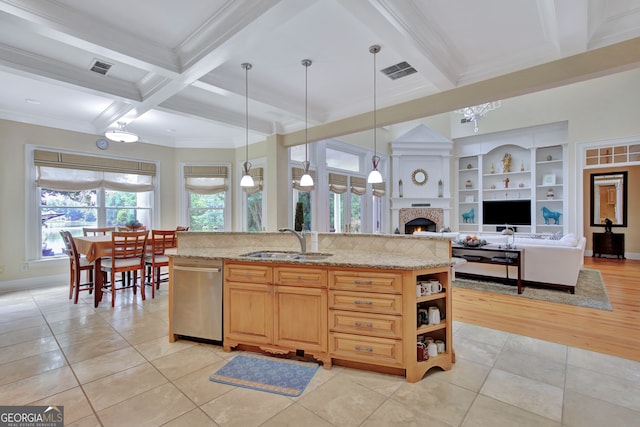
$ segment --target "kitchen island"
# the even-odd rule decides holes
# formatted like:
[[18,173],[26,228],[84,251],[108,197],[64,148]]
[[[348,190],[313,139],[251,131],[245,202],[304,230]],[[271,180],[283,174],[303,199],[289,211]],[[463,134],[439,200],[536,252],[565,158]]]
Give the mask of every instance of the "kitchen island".
[[[419,381],[429,369],[436,366],[448,371],[454,359],[451,326],[451,242],[447,239],[392,235],[319,234],[317,255],[299,259],[285,254],[300,254],[298,242],[288,233],[193,233],[179,233],[177,248],[170,253],[170,274],[173,266],[222,260],[224,265],[223,318],[223,347],[226,352],[236,348],[254,349],[273,354],[288,354],[318,359],[327,370],[334,364],[405,375],[409,382]],[[423,360],[422,354],[418,355],[417,341],[427,336],[444,344],[442,351]],[[444,291],[431,295],[417,296],[416,284],[431,280],[440,281]],[[418,324],[418,312],[435,306],[441,314],[441,322],[432,324]],[[174,285],[170,283],[169,327],[171,341],[178,339],[172,328]],[[283,254],[273,258],[254,255],[256,251]]]

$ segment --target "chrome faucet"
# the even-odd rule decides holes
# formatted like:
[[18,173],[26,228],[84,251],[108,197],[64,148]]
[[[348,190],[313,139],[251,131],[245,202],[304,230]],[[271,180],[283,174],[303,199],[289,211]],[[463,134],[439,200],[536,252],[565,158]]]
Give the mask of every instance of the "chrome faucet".
[[282,228],[277,231],[283,232],[288,231],[294,234],[298,239],[300,243],[301,247],[301,253],[306,253],[306,236],[302,233],[289,228]]

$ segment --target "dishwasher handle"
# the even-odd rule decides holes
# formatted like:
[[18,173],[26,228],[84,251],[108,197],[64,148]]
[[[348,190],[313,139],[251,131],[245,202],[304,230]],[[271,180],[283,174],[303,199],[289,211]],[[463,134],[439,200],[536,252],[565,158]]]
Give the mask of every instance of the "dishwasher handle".
[[223,271],[220,269],[222,268],[201,267],[196,267],[178,266],[174,266],[173,269],[176,270],[188,271],[197,272],[209,272],[214,273]]

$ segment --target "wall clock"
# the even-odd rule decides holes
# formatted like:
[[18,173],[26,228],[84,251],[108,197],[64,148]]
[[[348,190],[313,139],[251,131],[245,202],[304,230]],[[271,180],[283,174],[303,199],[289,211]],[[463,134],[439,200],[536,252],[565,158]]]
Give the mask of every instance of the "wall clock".
[[423,185],[427,182],[428,178],[428,176],[427,172],[423,169],[416,169],[412,174],[412,180],[414,184],[422,186]]
[[108,149],[109,145],[109,144],[108,140],[102,138],[97,140],[96,141],[96,145],[99,149],[104,150]]

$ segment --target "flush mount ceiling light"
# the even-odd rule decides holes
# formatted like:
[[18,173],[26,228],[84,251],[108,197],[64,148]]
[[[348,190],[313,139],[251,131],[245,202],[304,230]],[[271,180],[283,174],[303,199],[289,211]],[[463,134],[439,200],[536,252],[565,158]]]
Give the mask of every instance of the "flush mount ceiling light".
[[118,128],[114,129],[107,130],[104,136],[113,141],[125,143],[132,143],[138,141],[139,137],[135,134],[126,130],[126,122],[117,122]]
[[376,55],[381,49],[379,45],[374,45],[369,48],[369,52],[373,54],[373,73],[374,71],[373,77],[374,89],[373,93],[374,105],[373,109],[374,123],[374,154],[372,158],[372,170],[368,176],[367,183],[382,183],[383,181],[381,173],[377,169],[380,159],[377,155],[377,133],[376,100]]
[[308,156],[308,109],[307,105],[308,91],[308,68],[312,63],[312,61],[308,59],[304,59],[301,63],[305,68],[305,160],[303,163],[303,174],[300,180],[300,186],[309,187],[314,185],[313,179],[309,173],[310,161],[309,163]]
[[474,132],[478,132],[478,123],[489,111],[497,109],[501,106],[501,101],[493,101],[495,102],[485,103],[478,105],[462,108],[464,109],[455,110],[456,113],[463,114],[464,118],[461,122],[463,123],[474,122]]
[[249,131],[249,126],[248,121],[249,117],[248,112],[248,71],[252,68],[252,64],[248,63],[242,63],[241,66],[245,71],[245,102],[246,124],[246,128],[245,161],[243,165],[243,175],[240,182],[241,187],[254,187],[254,181],[252,177],[249,172],[252,166],[248,159]]

